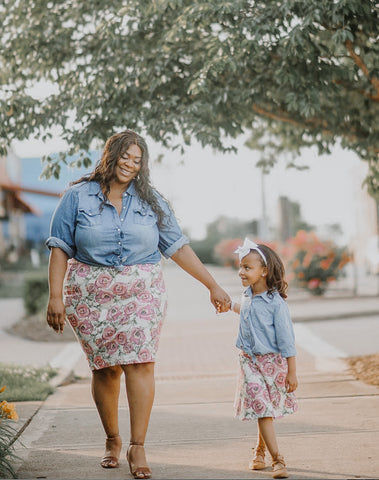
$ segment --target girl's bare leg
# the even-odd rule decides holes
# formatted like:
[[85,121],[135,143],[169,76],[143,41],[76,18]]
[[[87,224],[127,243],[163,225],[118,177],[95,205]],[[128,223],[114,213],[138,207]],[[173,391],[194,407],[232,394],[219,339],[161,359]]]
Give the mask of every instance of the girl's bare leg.
[[258,418],[259,434],[259,438],[261,437],[266,445],[273,459],[279,455],[279,450],[277,442],[275,430],[274,431],[273,418],[271,417]]

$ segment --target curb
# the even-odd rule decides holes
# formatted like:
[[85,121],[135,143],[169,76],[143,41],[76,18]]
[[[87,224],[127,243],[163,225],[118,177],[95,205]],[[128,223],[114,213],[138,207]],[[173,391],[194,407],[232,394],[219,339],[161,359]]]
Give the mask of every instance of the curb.
[[340,313],[323,315],[307,316],[301,316],[291,315],[292,322],[322,321],[327,320],[334,320],[352,318],[364,317],[375,316],[379,316],[379,310],[368,310],[370,311],[348,312]]
[[53,387],[57,387],[71,382],[75,376],[74,371],[75,366],[79,360],[82,354],[82,350],[78,342],[70,342],[48,363],[51,367],[58,370],[58,374],[49,381]]

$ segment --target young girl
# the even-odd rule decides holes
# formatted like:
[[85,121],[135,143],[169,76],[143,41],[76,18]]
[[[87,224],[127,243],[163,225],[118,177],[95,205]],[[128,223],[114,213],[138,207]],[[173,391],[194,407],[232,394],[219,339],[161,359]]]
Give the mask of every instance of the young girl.
[[243,286],[247,287],[243,295],[241,305],[231,302],[231,310],[240,315],[239,332],[236,345],[241,351],[239,357],[241,367],[235,402],[235,417],[241,420],[258,419],[258,439],[249,468],[256,470],[266,468],[265,455],[266,447],[271,455],[273,478],[287,478],[288,476],[284,459],[279,450],[272,420],[297,411],[297,403],[294,393],[298,385],[296,373],[296,355],[294,334],[287,304],[285,301],[287,285],[284,279],[284,266],[278,255],[268,246],[256,244],[246,238],[243,245],[234,252],[239,254],[240,263],[239,274]]

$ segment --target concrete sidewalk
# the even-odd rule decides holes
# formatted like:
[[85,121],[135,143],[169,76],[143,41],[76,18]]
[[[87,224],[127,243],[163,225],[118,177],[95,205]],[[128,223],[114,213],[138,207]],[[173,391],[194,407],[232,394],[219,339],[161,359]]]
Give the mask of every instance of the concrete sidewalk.
[[[237,354],[234,346],[239,318],[231,313],[215,316],[209,304],[207,291],[186,275],[170,267],[165,273],[170,303],[167,321],[163,330],[156,368],[157,389],[146,445],[149,463],[153,471],[153,478],[182,479],[221,478],[271,478],[270,468],[259,472],[249,471],[247,467],[251,447],[255,444],[256,423],[233,420],[233,403],[237,369]],[[379,438],[379,389],[354,380],[345,369],[345,365],[339,358],[329,358],[320,370],[319,359],[298,343],[299,413],[277,421],[278,440],[287,461],[292,479],[327,479],[378,478],[379,464],[377,449]],[[120,479],[130,478],[125,453],[128,437],[128,416],[125,392],[120,397],[120,426],[125,445],[120,469],[104,470],[99,465],[104,446],[104,435],[90,393],[90,373],[82,354],[73,360],[79,351],[75,344],[56,343],[54,355],[49,351],[50,345],[34,345],[46,363],[60,360],[64,368],[65,359],[72,362],[70,367],[81,379],[75,383],[60,387],[44,402],[29,402],[16,404],[24,430],[20,439],[25,446],[17,450],[23,461],[18,465],[19,478]],[[373,298],[309,299],[290,302],[290,308],[294,319],[310,320],[333,313],[336,318],[353,311],[355,316],[379,311],[379,299]],[[219,268],[214,275],[236,300],[242,289],[229,272]],[[26,347],[17,351],[18,358],[12,358],[12,342],[19,342],[16,337],[8,343],[7,362],[33,356]],[[0,343],[0,362],[5,351]]]

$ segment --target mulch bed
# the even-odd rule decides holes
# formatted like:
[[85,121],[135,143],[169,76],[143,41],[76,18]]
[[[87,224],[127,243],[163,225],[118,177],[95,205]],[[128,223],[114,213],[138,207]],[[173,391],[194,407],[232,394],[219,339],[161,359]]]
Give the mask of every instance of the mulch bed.
[[56,332],[47,325],[45,315],[39,314],[26,317],[13,324],[8,330],[9,333],[28,339],[41,342],[71,342],[77,340],[70,325],[66,324],[62,334]]
[[359,380],[371,385],[379,386],[379,352],[378,354],[374,354],[362,356],[351,357],[346,360],[350,368],[351,373]]

